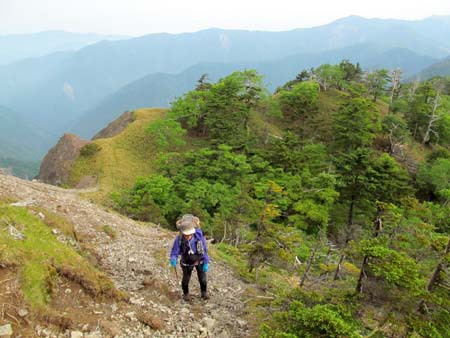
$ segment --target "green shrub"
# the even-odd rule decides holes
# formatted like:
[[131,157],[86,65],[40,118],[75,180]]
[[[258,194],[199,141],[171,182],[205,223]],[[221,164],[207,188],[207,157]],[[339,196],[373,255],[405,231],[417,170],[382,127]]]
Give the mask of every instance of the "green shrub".
[[115,239],[117,238],[117,234],[116,230],[112,228],[112,227],[108,225],[104,225],[102,229],[111,239]]
[[261,337],[266,338],[335,338],[357,338],[361,337],[350,317],[343,314],[337,306],[329,304],[323,305],[319,304],[309,308],[299,301],[293,301],[288,311],[277,313],[275,317],[277,328],[271,328],[264,324],[261,329]]
[[93,156],[101,150],[101,146],[95,143],[89,143],[87,144],[81,148],[80,153],[81,156],[86,157],[91,157]]

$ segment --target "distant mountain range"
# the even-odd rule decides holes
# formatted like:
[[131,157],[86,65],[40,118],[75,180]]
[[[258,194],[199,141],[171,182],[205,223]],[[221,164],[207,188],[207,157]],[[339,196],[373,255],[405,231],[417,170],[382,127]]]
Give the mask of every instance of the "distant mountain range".
[[31,160],[40,160],[52,144],[54,138],[37,127],[21,119],[16,112],[4,106],[0,106],[0,158],[13,158]]
[[414,77],[415,77],[422,80],[431,78],[435,76],[450,76],[450,57],[448,57],[444,59],[437,62],[417,73]]
[[45,31],[40,33],[28,34],[20,34],[0,35],[0,65],[16,62],[22,59],[38,57],[50,54],[59,51],[78,50],[88,45],[96,43],[103,40],[115,40],[129,38],[125,36],[102,35],[91,33],[74,33],[62,31]]
[[[269,88],[273,89],[292,78],[304,68],[314,67],[324,63],[336,63],[345,58],[361,64],[365,68],[402,68],[408,77],[450,55],[450,17],[432,17],[419,21],[372,19],[352,16],[318,27],[279,32],[209,29],[193,33],[173,34],[152,34],[136,38],[113,40],[120,37],[94,43],[87,34],[84,40],[79,36],[79,47],[82,43],[90,44],[76,51],[76,36],[67,37],[66,45],[54,34],[47,37],[41,33],[10,46],[0,38],[0,54],[24,58],[28,53],[20,53],[17,49],[20,45],[31,50],[38,45],[35,41],[50,41],[48,50],[39,52],[51,54],[22,60],[0,66],[0,104],[10,108],[22,120],[37,126],[56,141],[57,136],[70,129],[74,130],[83,136],[90,136],[123,111],[143,106],[168,106],[171,100],[192,88],[201,74],[208,73],[213,79],[221,77],[235,70],[254,67],[264,75]],[[102,40],[108,37],[92,36]],[[40,54],[34,49],[35,56]]]

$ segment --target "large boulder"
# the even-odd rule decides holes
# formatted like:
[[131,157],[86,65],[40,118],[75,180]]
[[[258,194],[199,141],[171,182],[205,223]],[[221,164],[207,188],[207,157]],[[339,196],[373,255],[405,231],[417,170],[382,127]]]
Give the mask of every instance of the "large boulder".
[[39,173],[37,178],[43,182],[55,185],[60,185],[68,183],[71,169],[74,162],[80,154],[80,150],[90,141],[83,140],[74,134],[64,134],[53,148],[52,147],[42,161]]
[[114,122],[109,123],[107,127],[103,129],[93,136],[92,140],[94,140],[102,138],[109,138],[117,135],[123,131],[128,125],[129,124],[134,121],[134,115],[132,111],[126,111],[118,118],[113,121]]

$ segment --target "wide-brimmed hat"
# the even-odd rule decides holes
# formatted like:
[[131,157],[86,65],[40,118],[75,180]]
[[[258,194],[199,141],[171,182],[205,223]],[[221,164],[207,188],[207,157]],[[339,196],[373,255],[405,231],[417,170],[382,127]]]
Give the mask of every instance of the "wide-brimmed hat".
[[190,235],[195,233],[195,228],[196,228],[200,226],[200,222],[199,218],[194,216],[190,214],[184,214],[181,219],[176,222],[177,228],[179,230],[185,235]]

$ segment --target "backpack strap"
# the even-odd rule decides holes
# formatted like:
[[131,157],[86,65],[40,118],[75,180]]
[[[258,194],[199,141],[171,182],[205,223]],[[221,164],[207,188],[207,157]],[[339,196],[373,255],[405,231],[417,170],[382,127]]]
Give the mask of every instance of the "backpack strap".
[[[202,239],[197,233],[192,234],[194,235],[197,240],[196,246],[197,252],[197,253],[201,255],[204,255],[205,249],[203,246]],[[178,242],[180,249],[180,251],[183,251],[182,243],[183,241],[183,235],[181,231],[180,232],[178,236]],[[186,243],[186,240],[185,241]]]
[[203,246],[202,239],[199,235],[198,237],[196,232],[195,235],[197,239],[196,247],[197,251],[197,253],[202,255],[203,256],[205,251]]

